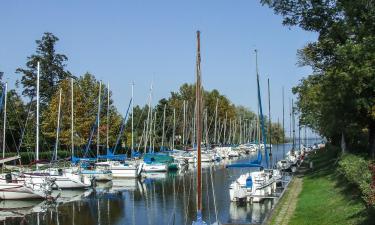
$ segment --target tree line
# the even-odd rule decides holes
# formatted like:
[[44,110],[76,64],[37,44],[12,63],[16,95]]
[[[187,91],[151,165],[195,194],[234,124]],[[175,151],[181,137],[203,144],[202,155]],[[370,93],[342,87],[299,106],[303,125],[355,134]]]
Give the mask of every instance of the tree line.
[[364,0],[349,1],[343,0],[324,0],[316,1],[294,0],[260,0],[264,4],[273,9],[275,13],[283,16],[283,24],[289,26],[297,26],[307,31],[317,32],[318,36],[317,41],[311,42],[298,51],[299,65],[312,67],[314,72],[300,82],[292,91],[298,96],[297,108],[300,115],[300,122],[316,130],[333,144],[338,145],[345,142],[348,149],[353,152],[368,152],[371,157],[375,158],[375,25],[375,6],[374,1]]
[[[35,148],[36,136],[35,128],[36,120],[36,91],[37,63],[40,62],[40,151],[45,152],[51,151],[55,148],[58,118],[58,110],[60,105],[59,135],[58,150],[71,151],[71,128],[72,116],[74,121],[73,141],[78,155],[87,147],[93,150],[97,144],[97,135],[93,130],[98,129],[100,134],[99,145],[103,155],[107,146],[107,133],[108,135],[108,146],[113,149],[119,139],[118,152],[127,152],[131,146],[131,108],[125,122],[125,115],[121,115],[114,104],[111,91],[92,74],[88,72],[80,76],[75,75],[66,69],[68,60],[68,56],[56,52],[56,45],[59,40],[53,33],[44,33],[41,39],[36,41],[36,52],[27,58],[25,67],[16,68],[16,73],[21,76],[15,86],[23,91],[19,94],[16,89],[8,90],[7,105],[6,148],[8,152],[33,152]],[[136,150],[143,151],[151,147],[158,150],[163,146],[169,148],[173,147],[182,149],[194,145],[194,128],[195,84],[183,84],[177,92],[172,92],[168,98],[161,99],[154,104],[135,105],[134,110],[134,140]],[[205,143],[214,144],[237,144],[255,140],[257,115],[248,108],[235,105],[217,90],[207,91],[206,89],[203,93],[204,98],[203,117],[204,129],[203,139]],[[284,133],[280,124],[272,122],[272,141],[280,143],[285,140]],[[99,100],[100,102],[100,126],[96,128]],[[124,124],[124,133],[119,137],[122,124]],[[94,134],[88,147],[91,132]],[[73,101],[73,112],[71,106]]]

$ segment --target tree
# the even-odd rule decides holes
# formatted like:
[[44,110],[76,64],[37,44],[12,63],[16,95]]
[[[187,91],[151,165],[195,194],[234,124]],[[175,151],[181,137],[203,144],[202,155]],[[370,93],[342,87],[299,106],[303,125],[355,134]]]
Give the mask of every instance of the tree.
[[[73,101],[74,111],[74,142],[77,147],[75,149],[82,149],[87,145],[91,130],[95,128],[94,127],[97,117],[98,103],[99,83],[92,74],[87,73],[74,81],[74,97]],[[60,132],[60,136],[59,140],[60,144],[60,149],[70,150],[71,142],[71,80],[62,80],[56,92],[51,97],[50,103],[43,113],[42,120],[42,131],[51,149],[55,143],[56,139],[57,120],[59,99],[59,91],[61,88],[62,94],[61,105]],[[113,148],[115,144],[119,131],[122,118],[113,104],[110,91],[109,106],[109,147]],[[100,121],[101,121],[99,129],[101,138],[100,141],[101,149],[106,149],[107,118],[107,87],[102,83],[101,96],[101,108]],[[92,140],[92,145],[96,144],[96,131]]]
[[37,47],[36,50],[36,54],[27,57],[26,68],[20,68],[16,69],[16,73],[22,74],[21,81],[20,81],[23,87],[22,95],[32,98],[36,96],[36,87],[37,65],[38,61],[40,64],[40,101],[42,106],[45,106],[49,102],[52,95],[56,93],[57,87],[61,81],[73,76],[70,72],[65,70],[67,60],[68,60],[67,56],[63,54],[56,53],[55,45],[59,39],[51,33],[46,32],[43,35],[41,40],[36,40]]
[[276,13],[283,16],[285,25],[293,26],[297,25],[306,30],[317,32],[319,36],[317,41],[310,43],[298,52],[300,65],[310,65],[313,69],[314,73],[304,80],[293,90],[299,96],[297,105],[301,113],[302,122],[313,127],[335,143],[339,142],[342,132],[351,139],[348,143],[358,143],[362,134],[368,134],[367,145],[371,156],[375,157],[375,25],[375,5],[372,1],[360,0],[356,1],[334,0],[309,1],[299,0],[262,0],[261,2],[273,8]]

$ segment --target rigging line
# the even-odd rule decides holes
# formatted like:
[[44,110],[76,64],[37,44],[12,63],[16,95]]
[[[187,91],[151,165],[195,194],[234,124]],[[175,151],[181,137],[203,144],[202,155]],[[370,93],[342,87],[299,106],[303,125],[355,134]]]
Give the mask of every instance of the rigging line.
[[[31,110],[32,104],[31,104],[33,100],[34,97],[31,97],[31,101],[29,103],[29,107],[26,119],[25,124],[22,130],[22,134],[21,135],[19,144],[18,149],[19,150],[21,149],[23,142],[23,138],[25,134],[25,130],[26,130],[29,119],[29,117]],[[26,147],[26,149],[28,153],[28,149]]]
[[218,214],[216,202],[215,187],[214,188],[213,177],[212,168],[210,167],[211,186],[213,198],[214,206],[215,213],[215,217],[216,221],[215,222],[219,223],[218,218]]
[[209,224],[211,224],[211,220],[210,205],[210,201],[208,181],[208,176],[207,172],[205,176],[206,186],[207,204],[208,216]]
[[188,193],[187,204],[185,214],[185,225],[187,224],[188,216],[188,212],[190,201],[189,202],[192,186],[192,185],[194,182],[193,176],[190,176],[191,181],[189,183],[189,188]]

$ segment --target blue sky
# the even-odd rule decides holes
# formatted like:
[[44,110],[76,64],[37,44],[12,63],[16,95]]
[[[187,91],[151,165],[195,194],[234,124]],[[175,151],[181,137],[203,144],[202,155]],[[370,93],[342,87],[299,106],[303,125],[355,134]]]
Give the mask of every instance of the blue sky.
[[149,87],[153,81],[155,99],[169,96],[169,92],[177,90],[183,82],[193,83],[194,77],[196,47],[195,33],[197,29],[201,30],[203,84],[206,89],[217,89],[235,103],[256,109],[255,60],[253,51],[256,47],[259,52],[259,64],[263,97],[265,102],[267,77],[270,79],[271,90],[272,117],[275,122],[282,114],[281,89],[285,85],[287,106],[291,87],[296,85],[301,78],[311,72],[310,68],[296,66],[296,51],[307,43],[316,39],[317,34],[303,31],[295,27],[290,28],[283,26],[281,17],[274,15],[272,10],[256,1],[246,0],[194,0],[184,1],[170,0],[128,1],[120,0],[116,1],[74,0],[54,1],[32,0],[27,1],[9,0],[0,2],[0,71],[5,71],[5,76],[14,87],[14,80],[21,78],[15,72],[16,68],[25,65],[26,57],[35,52],[35,40],[40,38],[44,32],[51,32],[60,38],[57,46],[58,52],[66,54],[69,58],[68,68],[74,75],[83,75],[87,70],[105,82],[109,82],[114,95],[114,100],[120,111],[124,111],[131,94],[130,83],[135,81],[135,104],[145,104]]

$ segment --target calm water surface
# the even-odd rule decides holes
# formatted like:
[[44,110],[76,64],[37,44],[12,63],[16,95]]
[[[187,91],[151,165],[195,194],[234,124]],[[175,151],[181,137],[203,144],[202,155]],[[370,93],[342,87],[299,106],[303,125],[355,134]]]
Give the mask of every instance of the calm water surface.
[[[76,191],[63,191],[58,202],[52,204],[38,201],[0,201],[0,219],[5,224],[49,224],[64,225],[85,224],[118,225],[122,224],[137,225],[144,225],[190,224],[196,218],[196,168],[189,164],[189,168],[173,173],[160,173],[150,174],[138,180],[127,180],[121,179],[106,183],[99,183],[96,190]],[[211,224],[218,220],[222,223],[250,223],[257,224],[261,223],[274,204],[273,200],[267,200],[262,203],[246,204],[231,203],[229,199],[229,184],[242,174],[250,170],[245,168],[237,169],[225,169],[226,164],[237,162],[244,162],[256,157],[255,152],[245,158],[232,161],[225,161],[202,165],[203,171],[203,215],[206,222]],[[291,144],[273,145],[273,161],[280,160],[285,152],[290,150]]]

